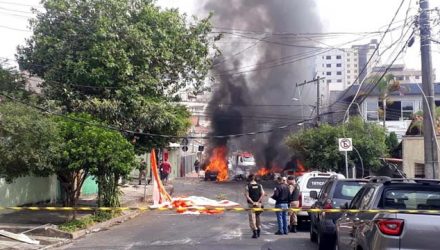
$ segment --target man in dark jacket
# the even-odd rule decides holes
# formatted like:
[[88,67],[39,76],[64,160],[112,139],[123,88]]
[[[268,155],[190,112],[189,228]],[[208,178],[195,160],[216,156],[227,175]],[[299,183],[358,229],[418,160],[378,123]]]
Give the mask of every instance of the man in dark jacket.
[[283,211],[277,212],[276,211],[278,226],[278,231],[274,234],[279,235],[288,234],[288,233],[287,210],[289,205],[290,199],[290,193],[289,188],[287,184],[287,178],[282,176],[281,183],[275,187],[274,192],[272,199],[276,200],[275,207],[278,208],[283,209]]
[[[246,187],[245,192],[245,196],[249,205],[249,208],[262,208],[262,200],[265,194],[262,185],[256,182],[255,175],[251,174],[248,176],[249,183]],[[256,238],[260,237],[261,227],[261,223],[260,216],[261,212],[257,212],[250,210],[249,213],[249,222],[250,226],[253,231],[253,234],[252,238]]]

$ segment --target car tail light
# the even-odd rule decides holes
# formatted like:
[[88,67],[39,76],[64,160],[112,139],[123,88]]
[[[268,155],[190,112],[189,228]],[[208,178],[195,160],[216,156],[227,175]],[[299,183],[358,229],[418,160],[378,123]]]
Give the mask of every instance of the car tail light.
[[332,201],[329,199],[328,198],[323,206],[323,209],[333,209]]
[[303,207],[302,206],[302,195],[300,192],[299,197],[298,201],[299,199],[299,208]]
[[400,236],[403,230],[404,222],[404,220],[398,219],[380,219],[376,221],[376,223],[379,229],[383,234],[387,235],[396,236]]

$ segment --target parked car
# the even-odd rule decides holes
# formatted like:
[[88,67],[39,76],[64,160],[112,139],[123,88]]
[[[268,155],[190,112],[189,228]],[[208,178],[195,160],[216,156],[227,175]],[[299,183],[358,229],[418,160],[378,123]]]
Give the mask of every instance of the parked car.
[[[327,180],[333,176],[337,176],[340,180],[345,178],[343,175],[332,172],[325,172],[313,171],[305,174],[299,177],[297,181],[300,188],[299,207],[304,209],[308,209],[312,207],[312,206],[317,200],[309,196],[311,191],[319,192]],[[306,211],[302,211],[298,213],[298,222],[299,226],[303,221],[309,220],[309,215]]]
[[440,245],[440,214],[435,214],[424,212],[420,212],[416,213],[412,210],[440,209],[440,186],[438,180],[402,179],[398,180],[387,177],[377,177],[371,179],[356,195],[353,199],[350,204],[345,206],[351,209],[360,210],[388,209],[394,211],[362,212],[345,212],[336,224],[336,247],[341,250],[348,249],[360,249],[364,250],[387,249],[438,249]]
[[[311,208],[328,209],[339,208],[346,203],[351,201],[352,199],[357,193],[368,181],[364,179],[341,179],[336,175],[330,178],[323,186],[319,194],[315,191],[310,191],[310,197],[317,200]],[[328,249],[332,249],[335,244],[336,236],[336,220],[341,217],[342,213],[332,213],[321,212],[317,213],[310,213],[310,240],[318,243],[319,250]]]

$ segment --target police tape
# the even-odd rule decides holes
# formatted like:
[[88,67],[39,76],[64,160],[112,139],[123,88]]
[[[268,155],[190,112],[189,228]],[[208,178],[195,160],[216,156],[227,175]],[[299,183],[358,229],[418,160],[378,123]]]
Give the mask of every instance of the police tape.
[[258,212],[280,212],[284,211],[288,212],[329,213],[405,213],[428,214],[440,214],[440,210],[401,209],[369,209],[365,210],[359,209],[330,209],[308,208],[309,209],[301,208],[290,208],[286,209],[278,208],[261,208],[225,207],[0,207],[0,210],[27,211],[171,211],[184,212],[188,211],[197,212],[211,211],[226,212],[245,212],[249,211]]

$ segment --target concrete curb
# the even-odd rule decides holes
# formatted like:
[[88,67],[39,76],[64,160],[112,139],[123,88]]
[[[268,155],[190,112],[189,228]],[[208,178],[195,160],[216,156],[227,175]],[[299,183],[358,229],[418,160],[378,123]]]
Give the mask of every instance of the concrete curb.
[[68,234],[68,238],[58,243],[41,248],[41,250],[52,249],[66,245],[71,243],[75,240],[83,237],[88,234],[96,233],[109,228],[116,225],[120,224],[124,222],[132,219],[138,216],[144,212],[138,211],[131,211],[126,214],[110,219],[110,220],[95,224],[91,226],[86,229],[81,230],[70,233],[65,233]]

